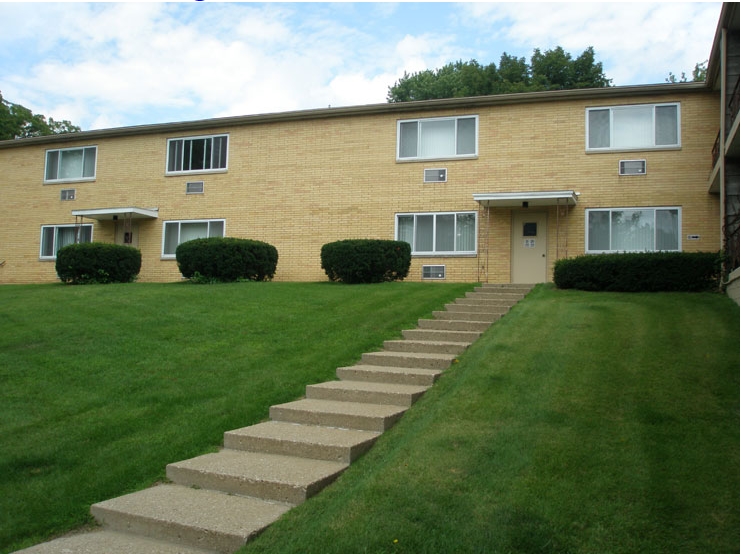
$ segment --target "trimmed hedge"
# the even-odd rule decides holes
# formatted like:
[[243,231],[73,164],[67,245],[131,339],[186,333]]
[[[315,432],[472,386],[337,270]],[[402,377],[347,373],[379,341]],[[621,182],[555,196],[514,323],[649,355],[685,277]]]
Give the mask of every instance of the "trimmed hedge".
[[588,255],[559,260],[554,264],[554,282],[559,288],[567,289],[571,288],[590,291],[646,292],[673,291],[691,292],[719,290],[722,266],[720,253],[668,253],[635,253]]
[[211,237],[191,240],[180,244],[176,249],[176,260],[183,276],[194,281],[207,282],[216,281],[231,282],[241,280],[266,281],[274,277],[278,260],[278,251],[273,245],[259,241],[227,237]]
[[321,248],[321,264],[330,281],[340,281],[351,284],[356,283],[373,283],[403,280],[408,274],[411,262],[411,247],[408,242],[400,241],[365,239],[349,239],[326,244]]
[[106,243],[87,243],[73,244],[63,247],[57,252],[56,263],[56,271],[61,281],[68,284],[97,284],[133,282],[141,270],[141,253],[138,249],[128,246]]

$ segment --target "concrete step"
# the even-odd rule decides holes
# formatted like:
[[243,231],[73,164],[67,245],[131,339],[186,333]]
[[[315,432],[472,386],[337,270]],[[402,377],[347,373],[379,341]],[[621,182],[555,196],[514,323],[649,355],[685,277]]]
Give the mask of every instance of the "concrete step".
[[433,315],[436,319],[443,320],[474,321],[486,322],[490,325],[493,322],[501,318],[502,314],[498,313],[470,312],[462,311],[433,311]]
[[316,425],[383,432],[393,426],[408,408],[402,406],[378,405],[363,403],[330,401],[326,400],[305,399],[273,406],[269,409],[271,420]]
[[216,551],[202,549],[130,534],[105,530],[99,530],[94,532],[80,533],[63,537],[22,550],[16,552],[16,554],[141,554],[216,554]]
[[216,453],[212,453],[175,463],[168,464],[166,470],[167,477],[174,483],[188,487],[195,487],[296,505],[300,504],[335,480],[349,465],[343,463],[289,456],[226,449]]
[[291,505],[176,485],[168,484],[153,487],[137,492],[95,504],[91,508],[91,512],[98,522],[112,530],[128,532],[196,547],[201,547],[225,553],[233,552],[241,547],[251,538],[273,522],[290,509]]
[[518,292],[502,291],[495,289],[487,289],[479,287],[466,293],[466,297],[488,296],[490,298],[495,298],[505,300],[511,300],[518,301],[525,297],[525,292]]
[[452,354],[434,354],[380,351],[382,352],[378,352],[364,353],[361,357],[361,363],[369,365],[382,365],[394,367],[411,367],[427,369],[436,369],[443,370],[450,366],[456,356]]
[[306,386],[306,397],[310,399],[330,400],[350,402],[361,402],[375,404],[385,404],[409,407],[426,392],[428,386],[409,385],[347,380],[340,380]]
[[481,321],[468,321],[439,319],[418,319],[418,325],[420,329],[431,330],[471,331],[473,331],[481,333],[491,326],[491,322]]
[[453,303],[460,305],[473,305],[498,306],[510,308],[518,302],[512,299],[500,299],[495,297],[495,295],[485,294],[474,295],[469,296],[456,299]]
[[457,331],[443,330],[421,329],[411,329],[407,330],[403,330],[402,334],[405,339],[415,341],[430,341],[453,342],[470,345],[478,339],[481,333],[476,331]]
[[380,433],[376,432],[292,423],[277,421],[269,421],[251,426],[226,432],[224,436],[224,447],[230,449],[286,455],[338,462],[349,464],[370,449]]
[[511,306],[501,306],[483,303],[467,304],[450,303],[445,305],[445,309],[450,312],[473,312],[491,314],[503,314],[508,312]]
[[414,340],[407,339],[403,340],[390,340],[384,342],[384,350],[388,351],[401,352],[436,353],[455,354],[460,354],[469,346],[470,342],[437,341],[435,340]]
[[535,285],[531,284],[505,284],[487,283],[483,283],[479,288],[487,289],[496,290],[507,292],[521,292],[526,294],[532,290]]
[[358,365],[337,368],[337,377],[344,380],[405,384],[410,385],[431,386],[439,376],[443,370],[433,370],[421,368],[397,367],[382,366],[363,364],[356,364]]

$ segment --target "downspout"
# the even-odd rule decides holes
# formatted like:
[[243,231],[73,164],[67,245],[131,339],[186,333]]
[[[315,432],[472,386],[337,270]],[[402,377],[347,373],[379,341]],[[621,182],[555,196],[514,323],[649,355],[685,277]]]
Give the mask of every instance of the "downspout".
[[720,165],[719,170],[720,198],[720,249],[722,252],[725,248],[725,240],[726,206],[725,150],[726,136],[726,109],[727,91],[726,93],[727,79],[727,29],[722,27],[721,32],[720,77],[721,81],[720,86],[721,91],[720,104],[721,111],[720,116],[720,134],[719,151],[720,157],[719,161]]

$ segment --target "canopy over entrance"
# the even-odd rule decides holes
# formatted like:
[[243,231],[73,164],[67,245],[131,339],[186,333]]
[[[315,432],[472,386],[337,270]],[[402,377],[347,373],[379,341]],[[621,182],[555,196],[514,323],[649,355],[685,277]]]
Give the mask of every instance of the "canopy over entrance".
[[134,207],[125,207],[121,208],[107,208],[76,210],[72,210],[72,216],[93,219],[100,221],[108,221],[122,219],[158,219],[158,208],[153,208],[149,209]]
[[523,207],[554,206],[558,205],[565,206],[572,206],[576,205],[578,199],[579,193],[572,190],[564,191],[545,191],[523,192],[477,193],[473,193],[474,200],[484,207],[502,208],[513,207]]

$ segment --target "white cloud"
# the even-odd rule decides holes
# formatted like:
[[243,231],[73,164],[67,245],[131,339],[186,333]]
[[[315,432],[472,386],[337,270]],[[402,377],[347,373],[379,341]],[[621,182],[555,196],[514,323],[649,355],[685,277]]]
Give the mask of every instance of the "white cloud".
[[594,46],[597,61],[601,61],[606,74],[618,85],[662,82],[670,71],[678,74],[684,71],[690,76],[695,64],[706,60],[709,54],[715,28],[720,12],[720,3],[686,3],[678,2],[656,3],[554,3],[540,4],[511,3],[497,4],[467,4],[463,6],[463,16],[469,24],[496,27],[495,36],[508,43],[520,47],[520,54],[529,58],[534,48],[549,49],[559,45],[576,57],[589,46]]
[[0,90],[5,98],[57,119],[68,119],[86,129],[136,124],[321,107],[384,102],[389,87],[403,75],[473,57],[484,63],[497,62],[502,52],[529,57],[535,47],[545,49],[560,45],[575,56],[592,45],[608,76],[620,85],[662,81],[669,71],[690,73],[695,63],[707,59],[721,4],[587,4],[415,4],[393,3],[363,4],[306,4],[158,3],[83,4],[0,4]]

